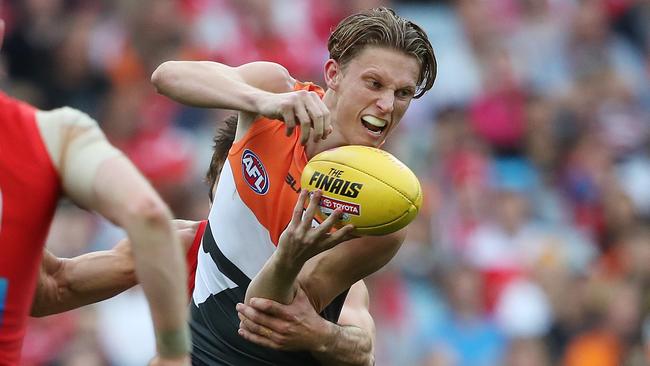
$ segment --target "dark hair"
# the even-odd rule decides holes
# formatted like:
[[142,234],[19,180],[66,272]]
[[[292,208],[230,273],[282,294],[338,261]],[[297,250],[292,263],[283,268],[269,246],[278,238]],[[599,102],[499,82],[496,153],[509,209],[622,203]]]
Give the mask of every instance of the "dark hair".
[[209,185],[209,193],[210,201],[213,201],[213,188],[221,172],[223,166],[234,140],[236,131],[238,118],[237,115],[232,115],[217,125],[213,139],[213,153],[209,167],[205,177],[206,181]]
[[369,45],[386,47],[401,51],[417,59],[421,67],[415,98],[420,97],[433,86],[437,71],[437,64],[432,47],[425,32],[417,25],[395,14],[392,9],[382,7],[349,16],[340,22],[330,36],[328,42],[328,49],[330,53],[330,58],[335,60],[343,67],[361,51],[364,47]]

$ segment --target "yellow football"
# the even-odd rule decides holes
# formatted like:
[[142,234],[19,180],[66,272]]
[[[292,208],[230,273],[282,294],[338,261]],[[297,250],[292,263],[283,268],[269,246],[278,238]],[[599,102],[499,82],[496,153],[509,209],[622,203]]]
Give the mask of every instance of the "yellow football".
[[317,217],[323,220],[338,207],[343,211],[343,216],[339,223],[339,227],[349,224],[354,224],[357,235],[385,235],[396,231],[406,226],[416,217],[422,202],[422,190],[416,175],[404,164],[388,152],[371,147],[352,145],[328,150],[316,155],[308,162],[301,176],[301,187],[310,191],[321,189],[322,196]]

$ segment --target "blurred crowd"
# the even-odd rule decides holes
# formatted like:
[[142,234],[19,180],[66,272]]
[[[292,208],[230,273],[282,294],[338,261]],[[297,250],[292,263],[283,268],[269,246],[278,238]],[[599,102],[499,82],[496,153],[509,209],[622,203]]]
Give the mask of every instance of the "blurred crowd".
[[[0,15],[8,24],[3,48],[1,88],[44,109],[68,105],[83,110],[97,119],[110,140],[127,153],[167,200],[178,218],[203,219],[209,208],[203,174],[209,163],[212,131],[228,112],[183,107],[156,94],[149,81],[152,71],[165,59],[212,60],[234,65],[256,60],[279,61],[297,78],[321,83],[328,33],[343,17],[359,10],[385,4],[420,25],[428,32],[438,60],[438,78],[432,91],[415,102],[385,147],[414,169],[425,189],[425,204],[397,258],[368,280],[372,312],[377,325],[377,365],[450,366],[587,366],[650,365],[650,0],[384,0],[24,0],[0,2]],[[154,351],[146,304],[137,288],[100,305],[32,321],[24,347],[24,365],[142,365]],[[54,222],[47,246],[62,257],[111,247],[123,234],[106,222],[64,203]]]

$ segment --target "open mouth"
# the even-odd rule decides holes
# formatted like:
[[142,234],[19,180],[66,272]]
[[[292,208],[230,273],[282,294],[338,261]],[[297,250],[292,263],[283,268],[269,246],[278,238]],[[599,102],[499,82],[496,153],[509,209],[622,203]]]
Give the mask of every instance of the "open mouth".
[[383,132],[383,130],[387,127],[388,123],[387,121],[376,117],[371,115],[365,115],[360,118],[364,127],[374,134],[379,135]]

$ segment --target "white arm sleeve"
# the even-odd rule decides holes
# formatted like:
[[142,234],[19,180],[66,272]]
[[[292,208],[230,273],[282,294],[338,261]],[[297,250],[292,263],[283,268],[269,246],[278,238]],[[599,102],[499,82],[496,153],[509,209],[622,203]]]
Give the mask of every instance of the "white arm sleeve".
[[65,194],[76,203],[85,207],[92,207],[93,198],[93,182],[99,167],[102,163],[111,158],[120,157],[124,158],[122,153],[108,142],[95,120],[86,114],[77,110],[67,107],[48,111],[38,111],[36,115],[37,123],[49,154],[55,167],[59,173]]

